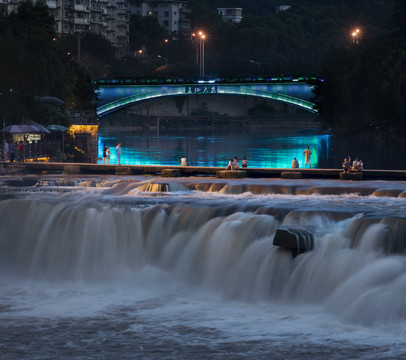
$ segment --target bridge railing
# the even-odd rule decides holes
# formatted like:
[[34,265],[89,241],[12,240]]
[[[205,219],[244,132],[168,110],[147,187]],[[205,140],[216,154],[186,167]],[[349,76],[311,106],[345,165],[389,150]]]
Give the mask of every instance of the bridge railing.
[[267,76],[262,77],[229,77],[199,78],[110,78],[94,79],[93,83],[97,85],[152,85],[175,84],[188,84],[211,83],[221,84],[244,83],[293,83],[297,82],[316,83],[323,80],[321,78],[314,76],[299,76],[295,77],[291,76]]

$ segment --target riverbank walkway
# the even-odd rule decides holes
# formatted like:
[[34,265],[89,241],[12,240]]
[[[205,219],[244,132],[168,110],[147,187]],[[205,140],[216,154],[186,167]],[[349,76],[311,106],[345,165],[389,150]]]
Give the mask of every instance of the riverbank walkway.
[[[148,175],[173,177],[196,176],[212,176],[235,178],[286,178],[293,179],[298,178],[307,179],[340,179],[341,169],[303,169],[261,168],[248,168],[234,173],[230,171],[224,176],[218,172],[226,173],[224,167],[177,166],[137,165],[117,165],[111,164],[107,165],[86,163],[41,162],[28,162],[20,163],[0,162],[0,167],[3,169],[2,174],[13,173],[67,174],[100,175]],[[406,170],[391,170],[365,169],[362,174],[362,180],[406,180]],[[358,180],[359,178],[354,177],[353,180]]]

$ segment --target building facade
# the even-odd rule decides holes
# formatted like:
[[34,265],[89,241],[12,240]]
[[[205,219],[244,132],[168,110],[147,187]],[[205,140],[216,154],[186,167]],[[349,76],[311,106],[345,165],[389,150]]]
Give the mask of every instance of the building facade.
[[217,13],[221,16],[223,21],[227,22],[236,23],[240,23],[243,17],[242,14],[242,8],[217,8]]
[[[128,47],[129,41],[129,4],[128,0],[45,0],[46,3],[49,8],[50,15],[55,18],[55,29],[58,34],[77,34],[83,32],[90,31],[103,36],[119,49],[124,49]],[[0,9],[5,9],[8,13],[16,11],[21,0],[0,0]]]
[[188,34],[190,31],[190,9],[189,2],[184,0],[145,0],[141,1],[135,0],[130,0],[130,14],[138,14],[142,16],[152,16],[156,18],[161,26],[165,28],[168,32],[173,34],[174,36],[184,34]]
[[4,11],[7,13],[9,13],[13,11],[17,11],[18,6],[20,2],[20,0],[0,0],[0,11]]

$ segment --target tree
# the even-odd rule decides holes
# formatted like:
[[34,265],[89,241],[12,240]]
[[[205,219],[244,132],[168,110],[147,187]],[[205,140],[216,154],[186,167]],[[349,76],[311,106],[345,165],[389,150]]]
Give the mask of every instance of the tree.
[[78,104],[82,107],[88,108],[92,103],[92,98],[89,89],[85,90],[89,83],[86,71],[77,67],[66,54],[60,51],[56,45],[54,29],[54,18],[49,15],[49,10],[45,3],[39,1],[35,3],[24,1],[19,5],[17,13],[0,14],[0,109],[8,122],[19,122],[27,115],[33,118],[38,118],[42,115],[43,109],[35,104],[34,97],[55,96],[70,104]]
[[142,50],[147,52],[151,54],[156,53],[160,46],[164,44],[165,40],[169,38],[169,36],[165,29],[159,25],[158,20],[152,16],[148,16],[144,17],[138,14],[131,16],[130,21],[130,48],[134,51]]

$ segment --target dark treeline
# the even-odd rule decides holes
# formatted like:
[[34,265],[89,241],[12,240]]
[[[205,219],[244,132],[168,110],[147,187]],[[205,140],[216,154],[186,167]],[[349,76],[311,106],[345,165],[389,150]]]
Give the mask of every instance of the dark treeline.
[[[207,36],[205,43],[205,75],[210,76],[251,76],[255,75],[274,76],[278,75],[293,76],[317,75],[324,79],[323,85],[315,94],[327,126],[356,133],[375,134],[382,136],[405,135],[406,129],[405,120],[406,31],[406,3],[400,0],[258,0],[191,0],[191,31],[203,30]],[[47,17],[41,4],[31,5],[24,4],[26,16],[21,9],[15,15],[2,15],[0,19],[0,76],[1,104],[3,111],[9,111],[6,106],[12,106],[10,88],[19,93],[21,109],[29,108],[28,94],[60,96],[70,107],[86,107],[91,101],[90,77],[198,77],[199,67],[196,61],[199,45],[190,34],[179,36],[167,33],[154,18],[133,15],[130,20],[130,45],[126,52],[119,53],[102,37],[89,33],[80,34],[81,56],[77,63],[78,39],[76,35],[60,37],[53,42],[52,19]],[[243,7],[243,18],[240,24],[224,23],[217,13],[217,7]],[[276,5],[291,5],[290,10],[276,12]],[[350,34],[357,26],[361,30],[356,42]],[[44,17],[35,23],[35,16]],[[30,23],[31,28],[25,27],[26,22]]]
[[321,62],[321,73],[326,80],[322,90],[322,109],[332,127],[356,134],[360,134],[393,140],[404,140],[406,132],[406,4],[403,0],[391,1],[394,6],[385,31],[365,38],[361,38],[358,44],[353,42],[352,46],[338,46],[330,47]]
[[87,70],[72,59],[69,55],[58,48],[54,31],[54,18],[49,16],[48,8],[43,2],[22,2],[17,11],[10,14],[0,13],[0,108],[1,122],[6,124],[17,123],[29,119],[46,124],[49,119],[56,123],[68,126],[71,120],[70,114],[59,107],[35,100],[39,97],[56,97],[66,103],[66,109],[87,109],[92,108],[95,97],[89,74]]

